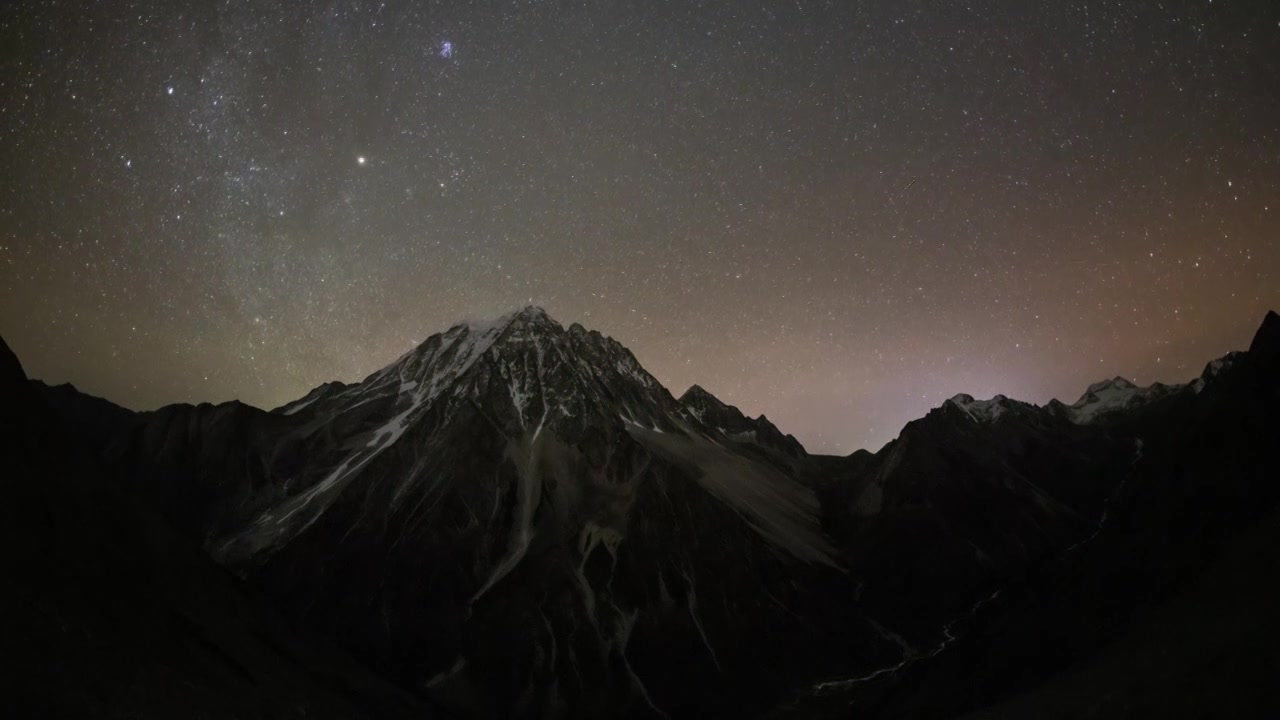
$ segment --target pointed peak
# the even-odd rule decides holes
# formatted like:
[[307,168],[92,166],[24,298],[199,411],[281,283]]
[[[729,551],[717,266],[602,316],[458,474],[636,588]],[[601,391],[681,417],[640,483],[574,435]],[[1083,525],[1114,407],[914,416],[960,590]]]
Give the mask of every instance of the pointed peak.
[[4,339],[0,336],[0,381],[9,382],[16,384],[25,382],[27,377],[16,354],[12,351]]
[[1091,384],[1086,390],[1085,394],[1081,399],[1083,402],[1089,395],[1110,390],[1128,390],[1136,387],[1132,382],[1120,376],[1116,377]]
[[691,415],[701,421],[708,421],[717,426],[726,427],[730,425],[736,426],[750,421],[738,408],[722,401],[700,385],[694,384],[687,389],[678,399],[678,403]]
[[556,321],[540,306],[528,305],[504,316],[504,326],[543,327],[560,330],[564,328]]
[[534,305],[527,305],[522,307],[508,312],[487,322],[475,323],[473,324],[490,325],[508,325],[517,321],[549,321],[554,322],[544,308]]
[[1250,346],[1249,352],[1265,356],[1280,355],[1280,316],[1274,311],[1268,311],[1261,325],[1257,331]]
[[717,398],[698,384],[693,384],[680,396],[679,400],[683,405],[692,402],[701,401],[709,399],[721,404]]
[[958,393],[944,402],[944,405],[948,403],[960,406],[966,406],[974,404],[989,404],[1006,405],[1023,404],[1019,401],[1013,400],[1002,394],[997,394],[987,400],[980,400],[967,393]]
[[513,313],[513,316],[517,318],[542,319],[551,319],[546,310],[540,306],[530,304],[523,307]]
[[457,324],[450,328],[450,333],[464,329],[473,337],[482,337],[495,338],[509,328],[516,325],[525,326],[544,326],[558,328],[562,327],[555,320],[551,318],[543,308],[533,305],[528,305],[494,318],[477,320],[468,320]]
[[966,393],[961,393],[954,396],[943,403],[944,409],[948,406],[956,408],[975,421],[983,422],[994,421],[1006,413],[1026,407],[1025,403],[1010,399],[1004,395],[998,393],[988,400],[979,400]]
[[1153,384],[1142,388],[1121,376],[1090,385],[1078,401],[1067,409],[1072,419],[1079,424],[1087,424],[1099,417],[1121,410],[1132,409],[1151,402],[1172,392],[1176,392],[1184,386],[1178,385],[1169,386],[1160,384]]
[[751,442],[780,449],[791,455],[804,455],[805,449],[793,436],[784,434],[763,414],[753,418],[746,415],[737,407],[724,402],[698,384],[693,384],[678,399],[685,417],[720,432],[732,439],[741,440],[749,437]]

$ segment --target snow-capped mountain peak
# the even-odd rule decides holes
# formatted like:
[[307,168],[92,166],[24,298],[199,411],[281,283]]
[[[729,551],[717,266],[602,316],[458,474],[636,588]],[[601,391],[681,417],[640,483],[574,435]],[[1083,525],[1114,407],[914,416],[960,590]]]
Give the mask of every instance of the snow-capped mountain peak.
[[988,400],[976,400],[973,396],[962,393],[954,396],[946,401],[946,403],[960,410],[975,422],[994,422],[1011,410],[1016,405],[1022,405],[1016,401],[1009,400],[1006,396],[998,394]]
[[1093,422],[1102,416],[1148,403],[1173,391],[1183,389],[1184,385],[1167,385],[1156,383],[1146,387],[1141,387],[1121,376],[1091,384],[1080,399],[1069,408],[1070,416],[1077,423],[1085,424]]
[[[547,452],[608,456],[623,447],[637,453],[634,443],[685,468],[692,468],[697,484],[731,507],[767,539],[804,561],[831,564],[830,551],[818,530],[813,494],[759,460],[765,457],[797,459],[804,449],[762,417],[752,420],[698,387],[678,403],[620,342],[576,324],[566,329],[540,308],[529,306],[491,320],[461,323],[435,335],[356,385],[324,385],[279,411],[300,423],[293,432],[304,438],[321,428],[347,438],[333,455],[291,483],[286,497],[262,498],[257,520],[217,548],[223,558],[246,558],[273,553],[319,520],[340,497],[370,482],[385,482],[373,468],[391,462],[385,457],[421,456],[446,438],[456,442],[480,432],[488,452],[504,453],[518,468],[521,514],[540,508],[541,456]],[[531,517],[522,514],[511,555],[492,575],[480,594],[504,577],[524,553],[534,534]],[[392,496],[402,497],[418,484],[432,482],[415,473],[394,481],[402,486]],[[570,493],[583,479],[562,477],[556,485]]]

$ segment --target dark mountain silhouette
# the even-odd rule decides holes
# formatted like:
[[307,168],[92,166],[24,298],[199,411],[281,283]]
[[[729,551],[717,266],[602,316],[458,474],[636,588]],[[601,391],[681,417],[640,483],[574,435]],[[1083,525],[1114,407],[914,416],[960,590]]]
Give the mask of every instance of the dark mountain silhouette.
[[[1250,349],[1215,361],[1187,385],[1140,388],[1120,379],[1095,384],[1073,406],[957,396],[913,423],[881,451],[840,458],[812,456],[763,417],[752,419],[695,385],[677,400],[616,341],[529,307],[489,323],[458,324],[357,384],[329,383],[270,413],[241,404],[175,406],[138,414],[76,391],[8,378],[5,407],[22,432],[9,438],[20,456],[15,528],[58,545],[58,553],[24,558],[29,613],[75,596],[48,573],[91,587],[116,563],[146,577],[110,574],[113,591],[127,607],[158,582],[197,597],[214,636],[240,637],[230,655],[267,643],[278,650],[266,675],[224,697],[262,717],[285,717],[297,706],[344,714],[323,700],[341,677],[347,716],[431,712],[483,717],[638,716],[952,717],[986,708],[1002,717],[1039,717],[1058,707],[1121,718],[1139,707],[1172,716],[1208,707],[1213,695],[1235,693],[1217,706],[1260,717],[1273,706],[1262,685],[1280,652],[1247,640],[1245,616],[1264,638],[1276,631],[1261,571],[1277,565],[1268,529],[1275,527],[1280,429],[1280,317],[1269,313]],[[123,654],[135,663],[172,661],[196,687],[218,689],[216,667],[180,666],[179,637],[138,609],[139,616],[111,628],[120,638],[150,633],[160,645]],[[308,670],[299,643],[331,643],[328,676]],[[77,598],[68,625],[93,627],[94,599]],[[49,676],[23,697],[37,704],[71,681]],[[76,522],[40,524],[41,507],[76,508]],[[111,666],[109,652],[85,647],[85,673]],[[1153,669],[1125,683],[1115,668],[1145,659]],[[287,618],[278,640],[251,631],[276,615]],[[1198,649],[1242,669],[1207,673]],[[73,462],[75,482],[37,482]],[[1086,691],[1106,694],[1088,707],[1061,699]],[[165,676],[142,675],[138,687],[165,686]],[[1214,578],[1236,595],[1213,594]],[[56,652],[38,668],[61,668]]]
[[[0,340],[0,440],[5,464],[3,511],[6,627],[3,646],[12,671],[4,673],[6,717],[54,718],[117,717],[260,717],[377,718],[446,717],[418,698],[373,673],[328,641],[293,625],[286,610],[271,609],[254,590],[214,562],[141,499],[117,482],[73,436],[46,402],[41,386],[28,382],[16,357]],[[103,401],[78,395],[76,406],[93,425],[109,426],[132,416]]]

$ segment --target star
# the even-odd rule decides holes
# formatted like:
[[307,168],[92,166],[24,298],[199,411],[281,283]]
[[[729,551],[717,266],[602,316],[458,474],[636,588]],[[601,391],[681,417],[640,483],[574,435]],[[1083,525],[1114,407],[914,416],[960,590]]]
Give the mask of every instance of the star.
[[[41,350],[30,359],[32,375],[78,383],[134,407],[235,398],[272,408],[327,380],[357,380],[393,360],[405,337],[422,339],[462,318],[491,316],[539,299],[554,317],[614,335],[675,393],[702,382],[828,452],[878,447],[937,398],[968,389],[1035,400],[1079,396],[1102,364],[1108,377],[1140,371],[1151,337],[1178,335],[1159,380],[1183,383],[1177,368],[1222,353],[1224,336],[1246,339],[1264,310],[1280,306],[1280,212],[1280,155],[1274,152],[1280,95],[1264,92],[1276,25],[1256,3],[1214,2],[1214,23],[1184,2],[1194,33],[1154,3],[1047,3],[1018,16],[1031,33],[1005,33],[1001,14],[977,2],[899,22],[899,2],[818,3],[790,15],[757,4],[708,4],[691,24],[684,10],[595,2],[552,13],[536,3],[445,3],[428,11],[403,3],[249,5],[213,19],[196,0],[174,0],[119,18],[107,4],[18,3],[18,24],[95,31],[55,33],[13,49],[23,83],[0,136],[9,181],[0,251],[0,328],[13,344]],[[1143,72],[1065,93],[1057,79],[1137,62]],[[112,364],[104,339],[128,333],[132,325],[157,329],[131,348],[133,362]],[[218,351],[252,337],[264,362],[252,366]],[[1149,28],[1151,53],[1099,28]],[[234,319],[260,317],[269,306],[281,312],[248,334]],[[1152,318],[1142,333],[1113,333],[1136,314]],[[189,395],[183,381],[208,375],[209,388]],[[1056,39],[1043,53],[1024,41],[1043,33]],[[1184,109],[1187,96],[1216,98],[1211,107]],[[1071,344],[1069,356],[1053,357],[1045,348]],[[1015,330],[1038,314],[1030,335]]]

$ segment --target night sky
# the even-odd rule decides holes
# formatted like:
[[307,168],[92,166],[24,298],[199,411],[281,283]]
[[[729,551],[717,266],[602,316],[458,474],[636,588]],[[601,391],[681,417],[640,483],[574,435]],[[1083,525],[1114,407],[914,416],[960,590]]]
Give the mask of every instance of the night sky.
[[22,2],[3,10],[0,133],[0,330],[32,376],[76,386],[133,408],[236,398],[269,409],[327,380],[356,381],[457,320],[492,317],[528,303],[618,338],[676,395],[695,382],[753,415],[763,412],[813,451],[845,453],[891,440],[904,423],[959,392],[1073,402],[1090,382],[1119,374],[1142,383],[1187,380],[1225,351],[1244,348],[1267,308],[1280,308],[1280,1],[1146,2],[621,2]]

